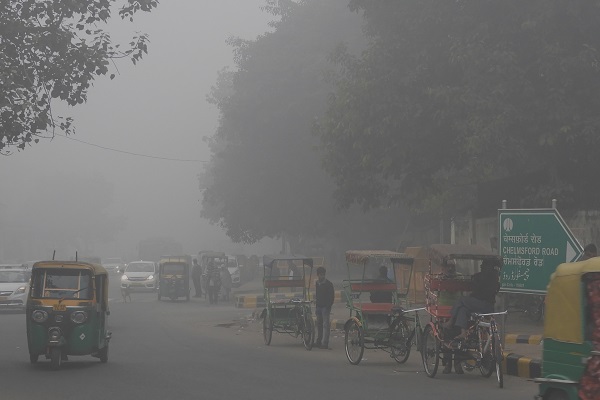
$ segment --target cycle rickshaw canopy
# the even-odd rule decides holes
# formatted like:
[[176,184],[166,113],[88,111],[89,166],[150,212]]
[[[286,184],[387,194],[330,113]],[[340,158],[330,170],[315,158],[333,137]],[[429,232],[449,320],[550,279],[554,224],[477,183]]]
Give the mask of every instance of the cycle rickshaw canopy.
[[[304,346],[307,350],[311,350],[314,344],[315,328],[312,316],[310,294],[310,285],[312,277],[312,271],[314,263],[312,258],[299,255],[264,255],[263,260],[263,277],[264,297],[266,306],[261,315],[263,322],[263,337],[266,345],[270,345],[273,331],[280,333],[286,333],[296,337],[301,337]],[[288,293],[279,293],[279,289],[291,291]],[[283,267],[287,270],[286,274],[281,274]],[[301,289],[303,292],[293,292],[296,288]]]

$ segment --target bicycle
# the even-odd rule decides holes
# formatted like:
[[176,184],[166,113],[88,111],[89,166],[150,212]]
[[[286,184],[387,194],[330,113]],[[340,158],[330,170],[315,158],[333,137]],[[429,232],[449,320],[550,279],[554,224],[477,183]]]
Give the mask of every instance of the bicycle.
[[[410,355],[411,349],[414,344],[418,352],[422,351],[420,347],[422,338],[423,330],[418,312],[424,310],[424,307],[406,310],[400,307],[394,307],[392,310],[392,321],[390,325],[390,331],[387,343],[390,350],[390,355],[396,362],[401,364],[407,361]],[[408,328],[412,321],[412,330]],[[414,317],[407,314],[414,312]]]
[[476,313],[471,313],[471,325],[468,330],[467,337],[464,348],[471,358],[460,363],[466,371],[471,371],[478,367],[483,377],[487,377],[491,376],[495,370],[499,387],[503,388],[503,372],[502,367],[503,355],[502,342],[501,342],[496,322],[494,317],[498,315],[506,315],[507,311],[487,313],[482,314]]

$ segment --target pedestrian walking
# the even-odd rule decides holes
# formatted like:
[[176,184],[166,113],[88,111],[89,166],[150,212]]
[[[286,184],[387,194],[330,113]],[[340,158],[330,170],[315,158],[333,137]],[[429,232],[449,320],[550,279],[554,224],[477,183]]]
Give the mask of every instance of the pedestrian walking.
[[326,269],[323,267],[317,267],[316,296],[316,305],[315,309],[317,322],[317,338],[315,344],[316,348],[329,349],[330,325],[330,318],[331,310],[334,300],[334,288],[332,283],[326,277]]
[[220,272],[219,268],[215,264],[213,260],[208,263],[206,274],[207,272],[207,288],[209,300],[209,304],[218,304],[218,294],[220,290],[221,282],[220,276]]

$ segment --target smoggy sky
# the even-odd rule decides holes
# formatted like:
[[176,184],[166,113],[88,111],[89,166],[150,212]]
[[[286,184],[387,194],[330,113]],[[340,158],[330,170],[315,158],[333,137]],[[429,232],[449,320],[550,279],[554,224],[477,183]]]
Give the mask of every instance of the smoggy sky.
[[[0,240],[15,230],[30,229],[45,222],[44,213],[70,214],[61,207],[70,207],[61,202],[57,190],[69,190],[68,182],[73,182],[72,190],[76,190],[80,181],[104,180],[113,185],[114,193],[108,214],[125,221],[125,229],[113,242],[95,248],[98,256],[136,256],[135,246],[142,239],[155,236],[169,236],[181,242],[186,253],[192,254],[205,249],[252,254],[278,251],[278,244],[270,240],[252,247],[232,244],[221,231],[200,218],[200,193],[197,176],[209,155],[202,137],[212,135],[217,125],[218,110],[206,101],[206,95],[215,83],[218,69],[232,64],[232,51],[225,41],[230,36],[252,39],[268,30],[267,22],[273,18],[259,9],[265,0],[164,0],[153,13],[137,15],[133,23],[113,22],[110,29],[114,38],[130,38],[137,30],[150,35],[149,54],[135,67],[127,60],[117,60],[118,76],[111,82],[106,76],[97,81],[89,92],[87,104],[74,108],[55,107],[56,113],[73,115],[77,131],[74,140],[58,136],[51,141],[45,141],[9,156],[0,156]],[[116,152],[108,149],[156,157],[196,161],[172,161]],[[4,254],[0,244],[0,263]]]

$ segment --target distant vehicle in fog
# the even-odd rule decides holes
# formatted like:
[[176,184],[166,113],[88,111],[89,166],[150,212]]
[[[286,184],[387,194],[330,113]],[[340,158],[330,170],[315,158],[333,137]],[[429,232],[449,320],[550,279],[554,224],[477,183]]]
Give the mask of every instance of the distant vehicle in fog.
[[121,273],[123,272],[125,266],[125,262],[120,258],[104,258],[106,259],[102,259],[102,264],[103,266],[108,272]]
[[9,310],[24,311],[28,292],[29,290],[29,282],[31,274],[31,269],[22,264],[0,264],[0,310]]
[[135,261],[127,264],[123,274],[121,277],[121,288],[128,289],[132,292],[135,291],[153,291],[156,289],[157,277],[157,264],[152,261]]
[[241,269],[236,256],[231,255],[227,255],[227,268],[231,276],[232,287],[236,288],[241,285]]

